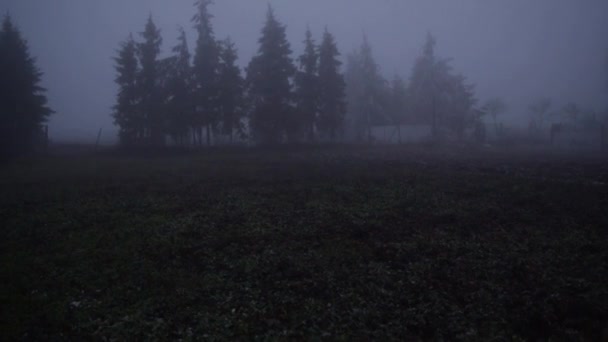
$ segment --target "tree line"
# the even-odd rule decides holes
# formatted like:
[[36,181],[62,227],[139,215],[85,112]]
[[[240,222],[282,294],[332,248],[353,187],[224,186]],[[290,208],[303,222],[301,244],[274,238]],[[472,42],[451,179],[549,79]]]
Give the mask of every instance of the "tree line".
[[477,101],[474,94],[474,86],[466,81],[466,77],[453,71],[450,65],[450,59],[438,57],[435,53],[436,40],[429,32],[421,55],[415,61],[409,82],[404,81],[399,75],[395,75],[392,81],[388,81],[382,77],[379,67],[375,61],[370,43],[365,37],[361,48],[348,55],[346,70],[348,111],[352,137],[355,141],[373,140],[372,127],[378,125],[395,125],[400,138],[399,128],[403,125],[427,125],[431,127],[432,138],[438,139],[451,135],[462,139],[466,129],[479,124],[482,112],[476,107]]
[[196,13],[192,20],[198,36],[192,59],[184,32],[181,28],[177,46],[173,48],[171,57],[159,58],[162,40],[160,32],[150,16],[138,43],[131,36],[121,45],[115,60],[119,90],[113,116],[119,128],[120,141],[124,146],[143,145],[161,146],[165,144],[164,136],[170,136],[176,145],[210,145],[212,137],[223,136],[229,140],[250,138],[261,144],[274,144],[285,142],[313,141],[319,134],[333,140],[342,121],[345,110],[344,93],[345,83],[340,70],[339,52],[333,35],[326,29],[321,44],[316,45],[309,29],[306,33],[304,54],[298,58],[298,67],[291,58],[292,50],[284,32],[286,28],[277,18],[269,5],[257,53],[250,62],[244,78],[237,64],[237,51],[231,39],[216,40],[211,21],[210,0],[202,0],[196,3]]
[[[162,34],[150,16],[137,41],[131,34],[120,44],[115,61],[118,92],[112,115],[119,130],[120,143],[125,146],[163,146],[169,136],[175,145],[210,145],[212,140],[225,142],[252,141],[261,144],[328,141],[372,142],[374,138],[372,130],[374,126],[394,126],[399,136],[402,125],[424,125],[430,127],[431,134],[436,140],[448,136],[459,139],[467,135],[483,140],[485,133],[484,115],[490,115],[497,135],[505,130],[496,118],[507,109],[506,104],[497,97],[479,107],[472,84],[451,68],[450,60],[436,55],[436,40],[430,33],[407,81],[396,74],[390,81],[383,77],[379,66],[375,61],[372,46],[365,36],[360,48],[345,55],[344,66],[335,39],[326,27],[318,44],[308,28],[304,35],[302,54],[293,60],[291,46],[285,35],[286,26],[279,21],[269,5],[257,53],[243,70],[237,65],[238,52],[230,38],[219,40],[215,37],[210,10],[211,0],[201,0],[195,4],[196,12],[192,21],[197,33],[196,45],[191,53],[186,35],[182,28],[169,57],[161,58]],[[53,111],[47,104],[46,91],[41,85],[42,73],[30,53],[27,42],[7,14],[0,30],[0,159],[33,152],[48,142],[46,123]],[[545,131],[548,119],[556,116],[549,99],[541,99],[530,106],[530,132]],[[592,124],[606,118],[605,114],[585,111],[570,103],[558,113],[569,120]]]
[[286,37],[286,26],[277,19],[272,7],[268,7],[257,53],[242,73],[236,62],[239,55],[231,39],[216,40],[211,21],[210,0],[196,2],[196,12],[193,21],[197,36],[194,54],[191,59],[185,32],[181,29],[177,45],[172,50],[172,56],[159,59],[162,37],[150,16],[138,43],[131,36],[121,44],[116,61],[118,96],[114,111],[114,119],[120,130],[119,134],[122,145],[165,145],[164,136],[170,136],[177,145],[210,145],[212,137],[227,137],[227,141],[250,139],[259,144],[347,140],[371,142],[373,125],[429,124],[435,138],[450,134],[462,137],[467,129],[480,121],[480,110],[475,109],[474,87],[461,75],[453,72],[449,60],[435,56],[435,38],[429,34],[423,52],[414,65],[409,84],[397,75],[391,83],[383,78],[366,37],[360,49],[347,55],[344,70],[335,38],[325,27],[320,44],[316,43],[309,27],[305,32],[302,55],[293,60],[291,46]]

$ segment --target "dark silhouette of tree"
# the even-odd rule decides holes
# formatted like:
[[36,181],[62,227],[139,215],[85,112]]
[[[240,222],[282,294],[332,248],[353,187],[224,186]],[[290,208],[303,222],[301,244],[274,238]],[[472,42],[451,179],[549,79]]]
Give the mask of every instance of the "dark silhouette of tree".
[[315,122],[316,124],[319,108],[319,79],[318,70],[319,56],[310,29],[307,29],[304,44],[305,45],[304,52],[299,58],[300,66],[295,78],[295,90],[297,119],[292,121],[293,124],[292,131],[303,129],[309,142],[313,142],[315,138]]
[[549,114],[552,106],[552,101],[548,98],[541,98],[529,106],[529,109],[532,115],[532,128],[538,130],[542,130]]
[[435,137],[438,132],[438,105],[441,88],[446,85],[440,83],[443,81],[441,73],[446,72],[445,65],[440,65],[434,53],[436,42],[435,38],[429,33],[423,49],[423,54],[416,60],[410,81],[409,92],[412,96],[412,103],[414,111],[417,115],[418,122],[430,122],[432,126],[432,132]]
[[347,60],[346,77],[346,87],[348,115],[350,122],[352,126],[355,140],[360,141],[367,137],[368,142],[372,143],[372,125],[377,124],[386,123],[385,110],[387,95],[382,93],[386,90],[386,82],[380,74],[378,66],[373,56],[372,48],[365,36],[360,50],[354,52],[348,56]]
[[498,98],[494,98],[487,101],[482,108],[485,112],[491,116],[494,124],[495,132],[498,136],[499,132],[499,127],[497,117],[503,113],[507,110],[507,106],[502,99]]
[[219,85],[219,106],[221,126],[223,134],[229,135],[231,145],[233,142],[233,137],[235,132],[244,138],[244,127],[242,121],[245,109],[244,94],[244,81],[241,75],[240,69],[236,64],[238,54],[233,42],[228,37],[220,46]]
[[572,102],[565,104],[562,110],[562,111],[565,117],[565,119],[571,122],[577,122],[581,117],[583,113],[583,111],[579,106],[578,104]]
[[163,115],[161,90],[159,86],[160,75],[159,70],[159,62],[158,58],[162,41],[160,31],[154,23],[150,14],[144,30],[141,34],[143,42],[138,45],[139,60],[141,67],[139,75],[139,89],[141,92],[141,109],[145,122],[145,127],[150,144],[156,146],[160,146],[164,145],[165,119]]
[[435,56],[436,39],[429,33],[423,49],[423,53],[416,61],[412,73],[408,90],[412,110],[416,115],[416,121],[431,124],[433,137],[438,139],[441,127],[447,127],[461,138],[467,125],[474,124],[473,106],[476,102],[473,91],[474,87],[466,82],[465,76],[453,74],[449,59],[440,59]]
[[27,43],[22,37],[20,31],[13,23],[9,15],[5,16],[0,33],[0,157],[9,157],[33,151],[41,143],[43,135],[43,124],[53,112],[47,105],[47,100],[44,94],[46,90],[40,86],[42,74],[36,65],[36,61],[30,55]]
[[144,123],[141,116],[140,103],[140,92],[138,88],[138,74],[137,45],[130,34],[128,39],[122,43],[118,52],[118,57],[114,58],[118,75],[115,80],[119,88],[117,96],[117,101],[114,107],[113,116],[115,125],[119,126],[119,135],[120,143],[124,146],[132,146],[144,138]]
[[464,136],[466,128],[475,126],[476,120],[476,112],[474,112],[474,107],[477,102],[474,92],[474,85],[470,84],[466,82],[466,77],[462,75],[448,75],[449,85],[447,92],[444,96],[448,98],[444,102],[446,106],[444,110],[445,123],[446,127],[454,133],[461,140]]
[[356,50],[347,55],[345,75],[346,85],[347,112],[346,116],[346,120],[351,138],[355,141],[362,141],[365,129],[365,114],[363,110],[364,102],[363,92],[364,94],[363,80],[360,51]]
[[217,41],[215,40],[214,33],[211,21],[213,17],[210,13],[208,7],[214,2],[211,0],[200,0],[195,4],[197,7],[197,12],[193,19],[198,35],[194,57],[193,66],[196,83],[195,88],[196,117],[195,124],[198,132],[199,144],[202,144],[202,126],[206,126],[206,135],[207,145],[211,145],[211,130],[217,126],[218,120],[218,83],[219,61],[219,49]]
[[340,71],[341,63],[338,58],[340,55],[333,35],[325,29],[323,39],[319,49],[319,111],[318,124],[319,130],[332,140],[335,140],[337,131],[342,127],[346,110],[345,95],[345,88],[346,86],[344,78]]
[[407,89],[404,81],[399,75],[395,75],[391,85],[389,112],[392,122],[397,129],[398,139],[400,144],[402,140],[401,133],[401,126],[407,121],[408,117]]
[[[605,73],[606,79],[605,77],[606,82],[605,87],[606,85],[606,90],[607,90],[605,99],[608,100],[608,49],[606,50],[605,63]],[[604,123],[604,131],[606,130],[606,126],[608,126],[608,108],[607,106],[601,115]]]
[[501,114],[507,110],[507,106],[502,99],[498,98],[494,98],[487,101],[483,107],[483,110],[493,118],[494,124],[496,128],[497,130],[498,128],[497,117]]
[[260,47],[257,55],[253,57],[247,69],[247,77],[248,91],[253,108],[251,113],[250,126],[254,138],[258,143],[267,144],[279,144],[284,139],[288,122],[293,118],[292,102],[293,98],[291,80],[295,73],[295,68],[290,57],[291,53],[290,45],[286,38],[285,26],[276,19],[273,9],[269,5],[264,28],[262,30],[262,36],[259,40]]
[[184,30],[180,28],[180,34],[178,38],[178,43],[173,49],[174,56],[167,59],[167,67],[166,84],[164,88],[166,103],[168,133],[172,136],[176,144],[183,146],[187,144],[189,131],[192,127],[192,123],[194,118],[194,108],[193,87],[194,79],[192,75],[192,68],[190,62],[190,54],[186,37]]

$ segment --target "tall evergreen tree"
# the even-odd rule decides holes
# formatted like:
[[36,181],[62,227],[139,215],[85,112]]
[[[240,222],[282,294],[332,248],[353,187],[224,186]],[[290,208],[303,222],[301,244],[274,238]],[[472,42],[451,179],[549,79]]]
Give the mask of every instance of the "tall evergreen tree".
[[338,58],[340,55],[333,36],[326,28],[320,48],[319,53],[319,112],[318,125],[320,130],[333,141],[338,131],[342,126],[346,110],[345,95],[345,82],[344,77],[340,72],[341,63]]
[[37,144],[41,142],[42,132],[42,125],[53,112],[47,105],[47,100],[45,94],[45,89],[40,86],[42,74],[36,65],[35,59],[30,56],[27,42],[23,39],[19,30],[12,22],[11,18],[7,15],[4,19],[0,33],[0,157],[4,157],[29,152],[36,148]]
[[295,81],[296,113],[296,118],[293,123],[292,131],[304,130],[309,142],[314,141],[315,131],[315,124],[317,120],[319,105],[319,89],[318,62],[319,58],[315,44],[310,30],[308,27],[304,43],[305,46],[303,54],[299,57],[299,70],[296,74]]
[[547,120],[552,107],[552,102],[550,98],[540,98],[529,106],[529,111],[531,112],[532,116],[530,125],[533,130],[538,131],[542,131]]
[[196,4],[197,12],[193,19],[198,36],[196,44],[193,67],[196,82],[195,91],[195,100],[197,112],[197,119],[195,123],[198,128],[199,143],[201,143],[202,135],[202,126],[206,126],[206,135],[207,145],[211,145],[211,130],[216,127],[218,120],[218,83],[219,61],[219,50],[211,22],[213,17],[209,11],[209,6],[214,2],[211,0],[199,0]]
[[404,81],[399,75],[395,75],[391,85],[390,94],[390,99],[389,110],[390,118],[393,124],[397,129],[398,137],[398,141],[401,142],[401,127],[408,119],[408,113],[407,93],[406,86]]
[[360,50],[356,50],[347,55],[346,71],[345,72],[347,106],[346,123],[349,129],[347,132],[352,140],[361,142],[363,140],[364,122],[364,117],[365,115],[363,109],[365,100],[362,95],[364,92],[361,61]]
[[455,134],[458,139],[463,139],[466,128],[475,126],[476,120],[476,114],[474,111],[474,107],[477,102],[474,92],[474,85],[467,83],[465,76],[458,74],[449,76],[449,86],[447,90],[447,99],[445,102],[447,105],[444,111],[445,121],[446,127]]
[[244,132],[244,128],[241,120],[244,113],[244,81],[241,75],[240,69],[236,64],[238,56],[234,43],[228,38],[220,45],[219,88],[219,104],[222,132],[230,136],[230,143],[233,143],[233,137],[235,132],[243,136]]
[[161,96],[159,84],[160,77],[159,68],[159,62],[158,58],[162,41],[161,35],[150,15],[146,24],[145,29],[141,34],[143,42],[138,45],[138,51],[141,68],[139,76],[139,89],[141,92],[141,108],[145,122],[149,143],[156,146],[164,145],[165,118],[163,116]]
[[442,110],[445,106],[443,102],[443,96],[450,85],[450,75],[451,69],[448,63],[450,60],[438,59],[435,55],[436,40],[429,32],[423,50],[423,54],[417,59],[413,68],[408,91],[411,95],[413,109],[417,116],[417,121],[431,124],[433,136],[438,137]]
[[497,119],[497,117],[503,113],[507,110],[507,105],[502,99],[498,98],[494,98],[487,101],[483,106],[484,112],[488,114],[492,117],[494,125],[496,135],[500,134],[499,133],[499,125]]
[[140,93],[138,89],[138,72],[137,47],[131,35],[127,40],[122,43],[118,52],[118,56],[114,58],[116,65],[116,70],[118,74],[115,81],[119,87],[116,104],[113,111],[114,122],[119,128],[119,135],[120,143],[125,146],[132,146],[138,141],[143,138],[143,122],[140,114],[141,112],[139,107]]
[[166,88],[167,106],[168,126],[169,132],[177,144],[182,146],[186,144],[189,130],[192,126],[192,121],[194,118],[194,100],[192,91],[193,83],[192,68],[190,62],[190,54],[185,31],[181,27],[178,39],[178,43],[172,50],[174,54],[169,60],[169,68],[168,83]]
[[255,140],[264,144],[274,144],[279,143],[285,138],[287,125],[293,115],[292,100],[293,98],[291,80],[295,73],[295,68],[290,57],[291,53],[290,45],[286,38],[285,26],[276,19],[273,9],[269,6],[264,27],[262,31],[262,36],[259,40],[260,47],[257,54],[250,62],[247,71],[247,79],[249,95],[251,99],[253,108],[251,115],[250,126]]
[[474,95],[474,86],[466,83],[466,78],[461,75],[454,74],[450,65],[450,60],[437,58],[435,54],[436,39],[429,32],[424,46],[422,55],[417,59],[413,69],[408,91],[412,108],[417,115],[416,120],[423,123],[431,123],[433,137],[439,138],[441,127],[447,128],[459,137],[463,136],[465,128],[475,122],[473,108],[476,102]]
[[421,122],[429,122],[429,117],[432,124],[433,135],[436,133],[437,117],[437,96],[436,85],[434,81],[435,73],[436,58],[434,53],[436,42],[435,38],[429,33],[423,49],[423,54],[416,60],[410,81],[409,91],[412,96],[412,103],[416,117],[416,121]]
[[361,48],[350,55],[347,60],[346,77],[347,110],[350,122],[352,126],[355,140],[361,141],[366,137],[370,143],[372,139],[371,128],[373,124],[384,124],[387,120],[384,115],[386,103],[386,82],[381,75],[377,64],[373,56],[372,48],[365,36]]

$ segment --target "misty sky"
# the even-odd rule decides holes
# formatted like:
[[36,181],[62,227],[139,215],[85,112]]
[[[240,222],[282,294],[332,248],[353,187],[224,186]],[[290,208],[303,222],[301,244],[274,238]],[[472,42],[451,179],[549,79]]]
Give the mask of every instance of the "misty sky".
[[[432,32],[438,39],[438,55],[454,58],[452,65],[476,84],[477,96],[481,101],[497,96],[504,98],[510,106],[510,116],[521,120],[530,101],[542,96],[551,97],[555,103],[577,102],[587,108],[604,109],[608,105],[605,62],[608,49],[608,0],[256,0],[217,0],[211,10],[215,16],[213,23],[218,40],[230,36],[237,44],[241,65],[246,65],[257,49],[257,43],[268,3],[273,5],[279,19],[285,24],[295,57],[301,52],[305,28],[308,24],[318,40],[325,24],[336,37],[341,51],[344,55],[360,45],[363,33],[367,34],[383,73],[389,80],[396,73],[408,78],[414,61],[419,54],[427,32]],[[180,24],[187,28],[192,51],[195,37],[190,20],[195,11],[191,0],[0,0],[0,12],[9,12],[29,43],[31,52],[44,72],[43,85],[47,87],[50,104],[56,112],[49,123],[51,138],[56,141],[73,141],[94,142],[97,130],[104,127],[103,142],[113,142],[117,138],[110,114],[116,91],[113,58],[119,43],[132,31],[137,38],[150,12],[162,31],[164,55],[176,44],[177,29]]]

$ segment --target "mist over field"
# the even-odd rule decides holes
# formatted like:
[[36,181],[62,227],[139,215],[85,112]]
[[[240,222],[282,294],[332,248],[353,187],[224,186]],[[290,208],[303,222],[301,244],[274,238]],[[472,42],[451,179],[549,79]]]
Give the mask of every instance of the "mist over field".
[[[332,0],[299,1],[221,0],[211,6],[212,21],[218,40],[230,35],[238,50],[238,64],[244,68],[257,50],[257,44],[268,3],[272,4],[279,20],[287,26],[287,37],[294,52],[292,58],[299,56],[303,48],[304,32],[309,25],[315,39],[319,42],[325,25],[334,34],[344,63],[347,54],[359,47],[366,33],[383,76],[390,80],[396,73],[408,80],[416,58],[420,55],[428,31],[437,38],[437,56],[453,58],[452,66],[476,86],[475,91],[480,102],[500,96],[508,105],[508,110],[500,118],[508,125],[528,126],[528,105],[540,97],[551,98],[556,108],[572,102],[590,110],[603,111],[607,105],[606,55],[608,50],[607,25],[608,2],[601,0],[577,1],[562,0],[512,1]],[[57,112],[50,119],[50,138],[54,141],[93,143],[99,129],[103,127],[102,142],[115,144],[117,129],[113,124],[111,114],[117,91],[113,58],[121,42],[131,33],[138,39],[150,13],[160,29],[163,39],[161,56],[167,56],[176,42],[178,25],[185,27],[190,47],[194,47],[196,36],[191,19],[195,12],[192,1],[137,0],[79,1],[63,0],[43,1],[1,0],[0,7],[2,13],[9,12],[29,43],[30,49],[44,75],[41,82],[48,90],[49,106]]]

